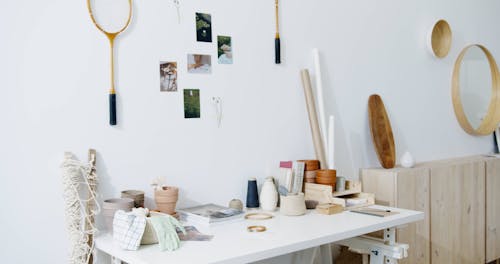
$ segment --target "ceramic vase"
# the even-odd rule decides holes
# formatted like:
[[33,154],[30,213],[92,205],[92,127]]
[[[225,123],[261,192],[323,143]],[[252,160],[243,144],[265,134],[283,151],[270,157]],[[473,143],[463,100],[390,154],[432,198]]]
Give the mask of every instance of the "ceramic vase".
[[260,203],[262,210],[267,211],[275,211],[277,206],[278,198],[278,193],[272,177],[267,177],[262,187],[260,195]]
[[412,168],[415,164],[415,160],[411,154],[407,151],[408,152],[405,152],[401,158],[401,166],[407,168]]
[[157,210],[164,213],[168,214],[173,215],[175,214],[176,202],[177,204],[179,190],[177,187],[165,186],[159,190],[155,190],[155,202],[157,206]]

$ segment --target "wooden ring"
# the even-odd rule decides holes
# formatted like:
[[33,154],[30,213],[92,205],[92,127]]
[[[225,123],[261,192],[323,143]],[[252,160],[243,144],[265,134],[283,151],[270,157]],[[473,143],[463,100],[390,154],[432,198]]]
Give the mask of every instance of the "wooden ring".
[[252,220],[265,220],[272,219],[274,216],[270,214],[266,213],[251,213],[246,215],[245,214],[245,219]]
[[264,226],[248,226],[247,229],[248,232],[262,232],[266,231],[266,227]]

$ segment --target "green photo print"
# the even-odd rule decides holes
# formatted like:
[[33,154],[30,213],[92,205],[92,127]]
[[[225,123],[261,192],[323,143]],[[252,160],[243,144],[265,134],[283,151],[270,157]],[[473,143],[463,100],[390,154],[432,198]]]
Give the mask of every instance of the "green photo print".
[[209,14],[200,13],[196,13],[196,27],[197,41],[200,42],[212,42],[212,40],[211,15]]
[[184,89],[184,114],[185,118],[200,118],[200,90],[198,89]]

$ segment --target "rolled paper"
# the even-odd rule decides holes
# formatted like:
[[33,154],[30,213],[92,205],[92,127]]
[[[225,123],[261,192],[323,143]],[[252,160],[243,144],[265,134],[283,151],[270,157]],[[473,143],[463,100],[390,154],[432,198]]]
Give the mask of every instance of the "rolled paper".
[[334,116],[332,115],[331,114],[329,119],[328,136],[328,153],[327,151],[328,167],[329,169],[333,169],[335,168],[334,161]]
[[325,112],[324,104],[323,91],[322,79],[320,63],[319,51],[316,47],[313,51],[313,57],[315,68],[316,89],[316,93],[317,97],[316,99],[319,115],[320,134],[321,134],[326,149],[327,139],[327,132]]
[[326,162],[325,153],[323,142],[320,131],[313,93],[312,91],[310,77],[309,73],[307,69],[303,69],[301,72],[301,77],[305,95],[307,109],[308,111],[310,125],[312,134],[316,157],[320,162],[320,168],[327,168]]

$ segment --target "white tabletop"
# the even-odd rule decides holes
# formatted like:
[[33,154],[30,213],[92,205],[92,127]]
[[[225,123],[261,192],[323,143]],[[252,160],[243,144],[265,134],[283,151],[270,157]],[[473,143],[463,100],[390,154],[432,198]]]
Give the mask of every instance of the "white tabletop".
[[[200,231],[206,234],[213,234],[214,238],[208,242],[201,242],[193,241],[183,242],[178,250],[171,252],[159,250],[158,245],[141,246],[138,251],[129,251],[121,250],[113,241],[111,235],[103,235],[96,238],[96,248],[131,264],[202,263],[246,263],[265,259],[361,235],[383,229],[402,225],[421,220],[425,217],[422,212],[379,206],[372,206],[376,208],[392,210],[400,213],[395,215],[384,217],[371,216],[347,211],[339,214],[331,215],[322,215],[310,210],[303,216],[283,216],[277,212],[273,213],[275,217],[269,220],[246,220],[209,227],[197,226]],[[268,231],[260,233],[249,233],[246,228],[251,225],[265,225]]]

